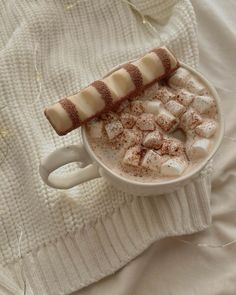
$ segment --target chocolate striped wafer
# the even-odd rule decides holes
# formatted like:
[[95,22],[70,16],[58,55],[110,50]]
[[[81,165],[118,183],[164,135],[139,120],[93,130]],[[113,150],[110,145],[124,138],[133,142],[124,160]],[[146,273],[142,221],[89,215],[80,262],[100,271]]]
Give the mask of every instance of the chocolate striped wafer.
[[111,74],[100,80],[94,82],[76,94],[65,98],[45,109],[45,115],[55,130],[60,135],[64,135],[87,122],[93,118],[98,116],[102,113],[115,108],[122,100],[127,99],[139,94],[144,88],[158,80],[167,76],[177,69],[179,67],[179,63],[173,54],[165,47],[160,47],[153,50],[134,62],[125,64]]

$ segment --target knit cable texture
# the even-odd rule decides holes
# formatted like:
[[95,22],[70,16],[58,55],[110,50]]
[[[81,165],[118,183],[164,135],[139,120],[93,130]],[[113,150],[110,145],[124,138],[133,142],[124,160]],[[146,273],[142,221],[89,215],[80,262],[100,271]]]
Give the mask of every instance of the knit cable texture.
[[[198,65],[198,55],[195,16],[189,0],[140,0],[132,1],[152,24],[159,33],[157,34],[142,22],[139,14],[122,0],[88,0],[74,1],[75,5],[68,6],[73,1],[19,0],[17,1],[0,1],[0,8],[2,12],[0,20],[1,31],[0,38],[0,159],[1,163],[0,170],[0,291],[4,290],[13,294],[22,294],[22,269],[27,282],[28,294],[67,294],[94,282],[114,272],[138,255],[153,242],[167,236],[187,234],[206,228],[210,224],[209,197],[210,190],[208,174],[194,180],[185,187],[165,196],[152,197],[148,198],[131,196],[115,190],[104,179],[97,179],[81,185],[67,191],[60,191],[47,187],[39,177],[38,168],[40,160],[56,148],[81,142],[80,130],[76,130],[64,137],[58,137],[48,123],[43,114],[44,108],[62,97],[76,92],[81,88],[104,75],[107,71],[116,65],[139,56],[146,51],[164,44],[172,50],[180,60],[194,67]],[[74,169],[70,165],[61,169],[64,173]],[[20,232],[22,236],[20,247],[22,258],[19,258],[19,242]]]

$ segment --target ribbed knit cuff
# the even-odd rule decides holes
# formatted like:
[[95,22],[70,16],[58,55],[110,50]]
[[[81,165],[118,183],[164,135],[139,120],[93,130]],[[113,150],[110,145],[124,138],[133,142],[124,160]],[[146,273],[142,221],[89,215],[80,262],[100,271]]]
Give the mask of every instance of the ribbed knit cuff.
[[23,263],[24,271],[28,287],[32,289],[33,294],[45,295],[50,294],[67,294],[91,284],[116,271],[138,255],[150,245],[154,242],[165,237],[194,233],[204,229],[211,223],[211,217],[209,205],[210,189],[209,174],[199,177],[182,188],[175,192],[163,196],[142,198],[136,197],[129,203],[125,203],[114,211],[112,215],[107,216],[100,219],[93,225],[88,225],[79,231],[59,239],[57,242],[48,244],[35,251],[28,254],[20,261],[14,264],[8,266],[8,271],[10,270],[15,278],[18,278],[20,285],[20,263]]

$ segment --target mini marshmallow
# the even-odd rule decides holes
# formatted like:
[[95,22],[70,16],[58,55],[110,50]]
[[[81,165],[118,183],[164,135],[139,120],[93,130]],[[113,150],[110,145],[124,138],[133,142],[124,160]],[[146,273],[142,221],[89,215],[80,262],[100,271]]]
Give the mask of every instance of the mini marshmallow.
[[161,175],[164,176],[180,176],[184,171],[187,167],[187,161],[183,159],[178,157],[174,157],[166,161],[166,162],[162,164],[161,169]]
[[123,132],[123,127],[120,121],[116,120],[115,121],[111,121],[111,122],[105,125],[105,129],[108,137],[110,140],[114,139],[114,138]]
[[197,126],[195,130],[196,134],[202,137],[208,138],[212,137],[215,133],[217,129],[217,125],[216,121],[210,119],[203,122],[203,123]]
[[134,116],[128,113],[122,113],[120,119],[124,128],[131,128],[135,125],[137,118]]
[[176,96],[176,100],[183,105],[187,107],[188,106],[191,104],[195,96],[195,95],[183,89],[181,91],[180,90]]
[[185,131],[189,130],[188,129],[192,130],[193,129],[198,125],[202,123],[202,119],[200,115],[194,110],[191,108],[190,108],[181,116],[180,123],[180,127]]
[[183,68],[180,68],[169,78],[168,83],[171,87],[175,89],[184,87],[189,79],[190,79],[191,75],[189,71]]
[[89,133],[92,139],[93,138],[95,139],[102,138],[103,134],[103,121],[101,120],[91,120],[93,121],[89,122],[88,127],[89,125]]
[[214,108],[215,103],[213,98],[209,96],[196,96],[192,104],[192,107],[197,110],[200,114],[204,114],[208,112],[213,106]]
[[148,150],[143,158],[142,163],[141,161],[141,166],[148,169],[155,171],[159,171],[160,168],[163,162],[162,156],[154,151],[152,150]]
[[156,121],[157,123],[161,128],[163,130],[166,132],[170,132],[174,131],[178,124],[178,120],[168,111],[164,109],[156,116]]
[[163,140],[163,136],[161,132],[157,130],[152,132],[151,132],[147,134],[143,140],[143,145],[148,148],[157,149],[158,149],[162,146]]
[[184,154],[184,146],[182,142],[180,140],[176,139],[164,139],[163,144],[161,149],[161,153],[164,154],[168,154],[174,156],[179,156]]
[[150,113],[156,115],[160,112],[161,108],[163,108],[163,105],[161,101],[157,100],[154,100],[150,101],[145,101],[143,105],[144,106],[144,110],[145,112]]
[[187,154],[190,159],[198,159],[207,156],[209,153],[210,148],[211,144],[210,140],[209,139],[201,138],[200,139],[196,139],[192,145],[187,148],[187,146],[186,145],[186,150]]
[[155,119],[153,114],[151,114],[143,113],[137,120],[136,125],[138,128],[144,131],[153,131],[155,128]]
[[173,114],[173,115],[178,117],[182,115],[186,110],[186,109],[183,105],[179,103],[174,100],[172,100],[168,101],[165,105],[165,108]]
[[132,101],[131,104],[131,112],[132,114],[137,116],[141,115],[144,111],[144,109],[143,102],[141,101],[135,100],[137,101]]
[[142,150],[140,146],[135,146],[133,147],[132,147],[127,150],[123,159],[123,163],[129,165],[138,167],[140,162],[141,156],[141,154]]
[[186,89],[191,92],[196,94],[201,95],[205,93],[205,86],[193,77],[190,77],[192,78],[188,80],[186,85]]
[[142,140],[142,131],[141,131],[137,129],[124,129],[123,136],[123,144],[124,148],[128,148],[132,146],[140,144]]
[[154,98],[159,100],[163,103],[165,103],[174,98],[176,96],[166,88],[165,87],[161,87],[163,88],[160,88],[158,92],[156,94]]

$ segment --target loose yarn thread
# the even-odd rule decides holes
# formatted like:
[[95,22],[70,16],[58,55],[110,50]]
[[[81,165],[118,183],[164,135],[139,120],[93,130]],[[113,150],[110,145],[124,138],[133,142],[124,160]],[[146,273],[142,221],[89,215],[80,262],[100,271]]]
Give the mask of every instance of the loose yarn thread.
[[40,71],[38,70],[37,55],[39,44],[40,43],[36,43],[34,50],[34,67],[36,75],[36,80],[38,84],[38,90],[39,88],[38,94],[32,105],[36,105],[34,104],[40,99],[42,90],[42,79]]
[[[1,131],[0,129],[0,139],[2,140],[3,144],[0,144],[0,151],[3,157],[0,162],[0,167],[6,158],[8,154],[8,150],[9,150],[7,142],[5,138],[8,134],[8,131],[6,129],[2,129]],[[4,147],[5,145],[6,149]]]

